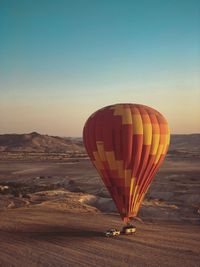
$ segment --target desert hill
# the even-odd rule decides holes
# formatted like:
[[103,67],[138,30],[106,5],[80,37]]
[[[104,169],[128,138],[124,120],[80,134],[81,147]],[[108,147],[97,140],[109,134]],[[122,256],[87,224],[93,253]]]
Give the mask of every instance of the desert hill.
[[59,153],[82,152],[83,148],[83,147],[82,143],[79,138],[64,138],[55,136],[43,135],[40,134],[36,132],[33,132],[29,134],[6,134],[0,135],[0,151],[5,152],[39,152],[52,153],[50,152]]
[[[58,153],[81,152],[85,151],[83,143],[81,138],[60,137],[56,136],[43,135],[36,132],[33,132],[28,134],[4,134],[0,135],[0,151],[9,152],[42,152],[49,153],[53,152]],[[200,147],[200,134],[172,134],[171,137],[169,151],[169,155],[175,155],[177,154],[186,156],[188,153],[192,153],[194,156],[199,155]]]
[[172,156],[186,157],[190,155],[191,156],[195,157],[199,157],[200,145],[200,134],[178,134],[176,135],[171,135],[170,145],[169,149],[168,154]]

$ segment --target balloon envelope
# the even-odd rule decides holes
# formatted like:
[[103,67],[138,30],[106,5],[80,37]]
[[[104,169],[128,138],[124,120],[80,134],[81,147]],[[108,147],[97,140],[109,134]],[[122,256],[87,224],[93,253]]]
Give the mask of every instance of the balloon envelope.
[[154,176],[162,163],[168,149],[170,136],[168,124],[166,120],[161,113],[150,107],[138,104],[115,104],[101,109],[97,111],[89,117],[85,124],[83,132],[83,141],[90,158],[100,175],[114,201],[117,208],[124,222],[126,222],[137,215],[144,196],[147,191]]

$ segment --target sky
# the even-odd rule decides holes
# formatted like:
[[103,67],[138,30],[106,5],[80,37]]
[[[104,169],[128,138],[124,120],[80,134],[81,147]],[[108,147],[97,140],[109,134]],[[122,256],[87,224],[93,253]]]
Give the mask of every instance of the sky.
[[9,133],[26,133],[35,131],[45,134],[64,136],[81,136],[84,124],[89,115],[101,107],[116,103],[138,103],[150,106],[158,110],[167,118],[172,133],[200,133],[200,0],[194,0],[95,0],[0,0],[0,134]]

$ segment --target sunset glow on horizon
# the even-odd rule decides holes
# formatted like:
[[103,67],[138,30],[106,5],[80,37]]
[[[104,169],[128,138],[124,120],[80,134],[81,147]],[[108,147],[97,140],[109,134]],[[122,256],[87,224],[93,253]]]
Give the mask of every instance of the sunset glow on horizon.
[[2,0],[0,6],[0,32],[1,36],[0,53],[0,134],[9,133],[28,133],[34,131],[45,134],[64,136],[81,136],[84,123],[91,113],[105,106],[117,103],[140,103],[154,108],[159,111],[167,118],[172,133],[200,133],[200,34],[199,30],[200,20],[200,2],[195,0],[185,1],[94,1],[87,0],[65,1],[8,1]]

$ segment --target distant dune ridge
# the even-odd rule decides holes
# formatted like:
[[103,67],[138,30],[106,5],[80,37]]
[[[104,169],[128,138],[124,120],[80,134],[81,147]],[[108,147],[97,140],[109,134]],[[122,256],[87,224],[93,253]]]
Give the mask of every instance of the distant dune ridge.
[[189,153],[194,155],[195,156],[199,157],[200,155],[200,134],[180,134],[176,135],[171,135],[170,145],[168,154],[185,154],[185,155]]
[[[62,137],[45,135],[40,134],[36,132],[33,132],[28,134],[4,134],[0,135],[0,151],[11,152],[42,152],[51,153],[49,152],[67,153],[76,151],[81,153],[82,152],[86,152],[81,138]],[[180,134],[176,135],[171,135],[171,139],[170,143],[169,152],[170,155],[175,154],[185,154],[191,153],[198,156],[200,149],[200,134]]]
[[45,153],[56,152],[63,153],[67,152],[67,153],[76,151],[80,152],[84,150],[82,142],[83,141],[79,139],[81,138],[69,138],[71,137],[65,138],[56,136],[42,135],[36,132],[31,132],[33,133],[25,134],[6,134],[0,135],[0,151],[9,152],[47,152]]

